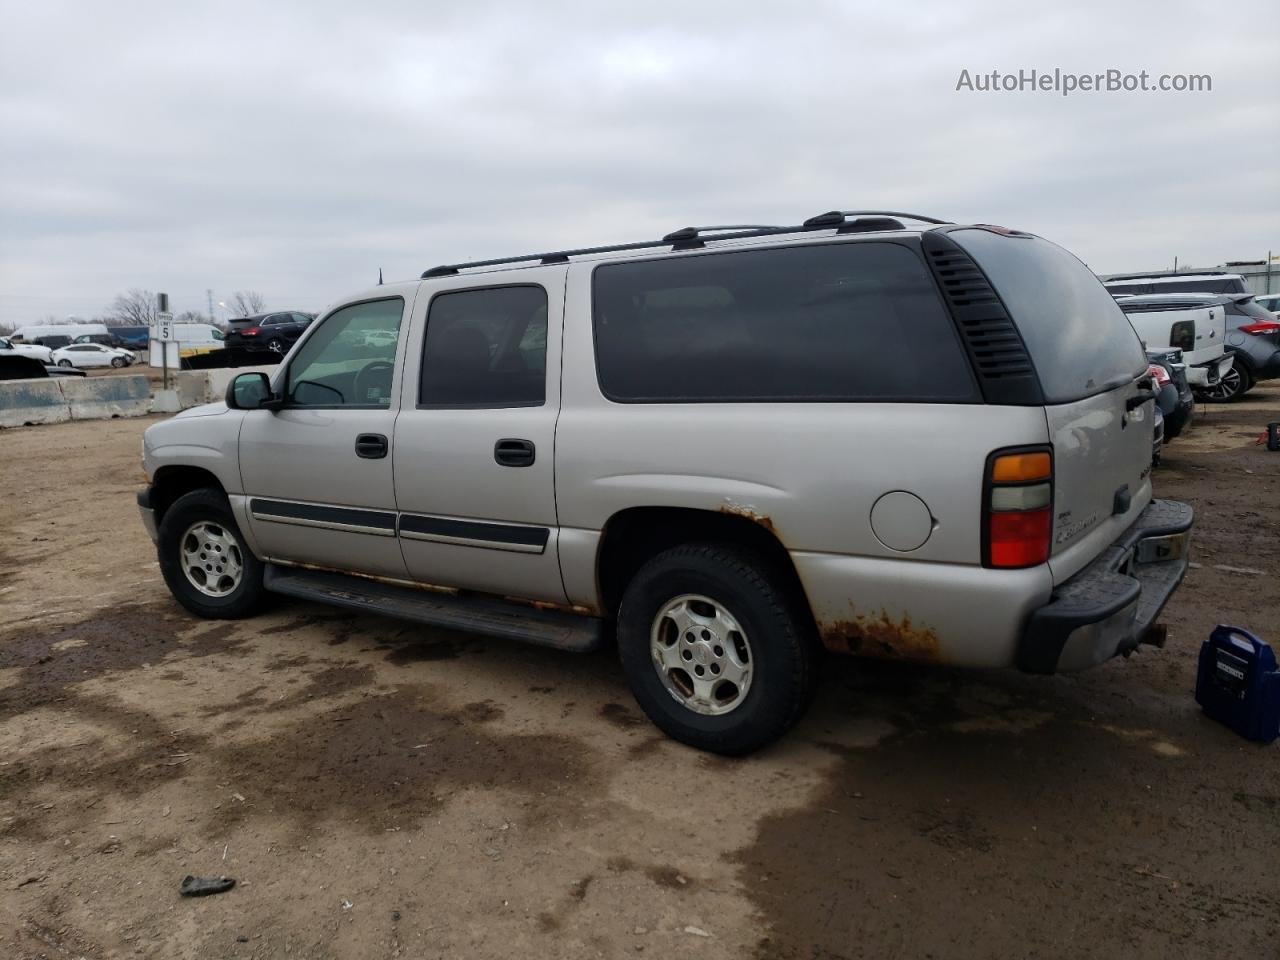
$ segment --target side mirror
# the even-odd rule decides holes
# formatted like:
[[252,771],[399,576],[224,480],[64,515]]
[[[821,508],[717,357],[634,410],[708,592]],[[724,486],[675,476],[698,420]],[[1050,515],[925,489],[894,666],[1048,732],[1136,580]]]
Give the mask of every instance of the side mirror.
[[245,410],[260,409],[272,399],[270,381],[265,373],[259,371],[239,374],[229,383],[225,399],[227,406],[232,409],[241,409]]

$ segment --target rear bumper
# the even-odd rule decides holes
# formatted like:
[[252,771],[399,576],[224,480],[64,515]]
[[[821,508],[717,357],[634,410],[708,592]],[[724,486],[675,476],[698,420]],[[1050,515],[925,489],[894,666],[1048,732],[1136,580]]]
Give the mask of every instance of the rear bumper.
[[1018,646],[1017,665],[1022,671],[1045,674],[1085,669],[1121,654],[1128,654],[1144,641],[1162,644],[1162,637],[1152,628],[1157,616],[1185,575],[1188,564],[1188,544],[1194,513],[1189,505],[1174,501],[1153,500],[1133,524],[1091,563],[1055,589],[1049,602],[1031,613]]
[[1226,353],[1221,357],[1206,363],[1187,367],[1186,373],[1188,382],[1191,386],[1198,387],[1212,386],[1217,384],[1225,373],[1230,370],[1234,362],[1234,354]]
[[1165,442],[1177,438],[1192,422],[1194,415],[1194,401],[1180,402],[1174,412],[1165,414],[1165,421],[1164,436]]
[[1251,372],[1254,380],[1267,380],[1280,378],[1280,350],[1276,350],[1261,362],[1255,365]]

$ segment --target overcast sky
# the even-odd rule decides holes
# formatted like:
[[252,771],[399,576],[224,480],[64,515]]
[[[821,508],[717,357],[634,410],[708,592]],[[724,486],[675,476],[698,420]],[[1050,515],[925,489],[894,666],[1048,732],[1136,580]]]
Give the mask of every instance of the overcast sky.
[[[1258,258],[1280,247],[1280,3],[1136,4],[953,3],[525,2],[110,3],[0,0],[0,322],[97,313],[129,286],[170,291],[176,309],[205,309],[205,290],[259,289],[272,307],[316,308],[377,280],[411,278],[433,263],[657,236],[688,223],[797,222],[830,208],[889,208],[1028,229],[1064,244],[1101,272]],[[1021,69],[1211,74],[1209,93],[957,93],[959,73]]]

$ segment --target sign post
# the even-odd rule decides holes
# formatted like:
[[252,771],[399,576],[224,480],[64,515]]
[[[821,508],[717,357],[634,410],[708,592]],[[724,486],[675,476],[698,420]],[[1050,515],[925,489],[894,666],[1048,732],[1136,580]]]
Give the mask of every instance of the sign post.
[[169,344],[174,342],[173,319],[169,306],[169,299],[167,293],[158,293],[156,300],[156,313],[154,322],[150,332],[151,339],[160,343],[162,355],[162,387],[167,390],[169,385],[168,370]]

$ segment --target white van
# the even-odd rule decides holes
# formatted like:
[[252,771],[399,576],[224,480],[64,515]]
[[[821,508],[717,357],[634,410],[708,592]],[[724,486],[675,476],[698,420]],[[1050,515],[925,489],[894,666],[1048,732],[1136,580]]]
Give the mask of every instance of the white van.
[[73,341],[78,337],[84,335],[108,335],[109,331],[104,323],[65,323],[63,324],[40,324],[26,325],[15,330],[13,334],[13,339],[30,343],[41,337],[52,336],[64,336]]
[[1233,355],[1226,352],[1225,321],[1225,306],[1221,303],[1209,303],[1174,293],[1117,297],[1117,302],[1148,349],[1173,348],[1182,350],[1188,382],[1194,389],[1216,385],[1233,366]]
[[175,342],[164,344],[153,337],[150,344],[149,357],[149,365],[153,367],[161,367],[165,361],[162,347],[168,351],[167,362],[169,368],[176,369],[180,367],[182,359],[225,348],[225,334],[216,326],[206,323],[176,323],[172,325]]

